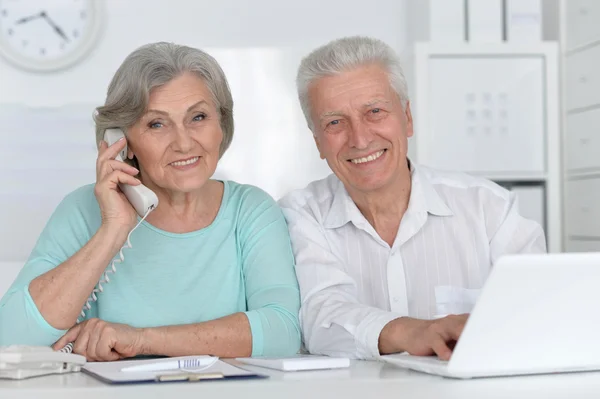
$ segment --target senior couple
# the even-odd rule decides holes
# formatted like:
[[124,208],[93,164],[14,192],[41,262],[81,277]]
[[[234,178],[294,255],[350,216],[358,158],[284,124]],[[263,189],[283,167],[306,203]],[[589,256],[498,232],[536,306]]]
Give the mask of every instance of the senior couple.
[[[476,295],[497,258],[505,254],[545,251],[544,233],[539,225],[520,216],[515,195],[491,182],[462,174],[436,171],[413,163],[407,157],[407,138],[414,134],[406,83],[397,54],[384,42],[364,36],[338,39],[315,50],[303,59],[297,75],[298,98],[322,159],[326,160],[334,174],[284,196],[278,203],[258,187],[211,178],[234,133],[232,96],[222,69],[212,57],[201,50],[168,43],[155,43],[138,48],[124,60],[110,83],[105,104],[95,110],[96,139],[99,144],[96,182],[66,195],[49,220],[21,273],[0,302],[0,344],[52,345],[57,350],[72,342],[75,352],[97,362],[143,355],[177,356],[208,353],[219,357],[286,356],[298,353],[302,341],[310,353],[369,359],[399,351],[449,359],[454,342],[459,338]],[[159,206],[141,221],[117,185],[145,185],[159,196]],[[87,299],[138,223],[117,269],[94,302]],[[127,138],[107,147],[102,137],[107,128],[122,128]],[[127,143],[127,163],[114,160]]]

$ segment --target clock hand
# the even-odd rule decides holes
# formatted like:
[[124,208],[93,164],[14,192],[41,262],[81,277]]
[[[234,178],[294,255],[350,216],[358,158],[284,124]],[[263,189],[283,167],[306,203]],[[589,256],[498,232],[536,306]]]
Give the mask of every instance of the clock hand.
[[69,39],[62,29],[57,25],[53,25],[54,29],[59,35],[63,37],[64,40],[68,42],[69,40]]
[[56,24],[54,22],[47,14],[45,11],[42,11],[41,16],[47,21],[57,34],[63,38],[64,40],[69,41],[69,39],[62,29]]
[[26,17],[24,17],[20,19],[15,22],[17,24],[22,24],[38,18],[42,17],[44,13],[43,12],[39,12],[41,13],[36,14]]

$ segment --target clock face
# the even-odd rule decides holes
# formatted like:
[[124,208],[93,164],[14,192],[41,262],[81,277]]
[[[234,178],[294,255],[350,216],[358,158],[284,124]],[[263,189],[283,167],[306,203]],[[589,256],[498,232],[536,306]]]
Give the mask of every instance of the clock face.
[[99,16],[98,1],[94,0],[0,0],[0,50],[11,61],[24,68],[36,70],[54,70],[67,66],[77,61],[90,49],[98,34],[100,21]]

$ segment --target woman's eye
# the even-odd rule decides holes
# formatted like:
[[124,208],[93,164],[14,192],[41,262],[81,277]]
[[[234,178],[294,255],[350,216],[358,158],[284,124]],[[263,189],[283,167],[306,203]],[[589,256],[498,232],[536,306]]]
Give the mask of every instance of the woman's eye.
[[199,121],[203,120],[206,116],[203,114],[198,114],[200,115],[196,115],[193,119],[195,121]]
[[150,128],[155,129],[161,128],[164,125],[160,122],[151,122],[149,125]]

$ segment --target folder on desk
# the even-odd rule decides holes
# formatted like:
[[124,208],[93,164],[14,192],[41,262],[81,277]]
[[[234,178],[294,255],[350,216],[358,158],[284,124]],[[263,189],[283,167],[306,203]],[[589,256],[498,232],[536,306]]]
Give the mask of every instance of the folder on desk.
[[176,357],[172,358],[141,360],[127,360],[111,362],[88,362],[82,369],[82,371],[104,382],[111,384],[140,383],[169,382],[189,382],[215,380],[232,379],[267,378],[267,376],[254,373],[232,365],[224,361],[220,360],[213,365],[198,372],[191,370],[184,370],[180,369],[176,370],[150,371],[122,371],[123,368],[136,365],[156,363],[162,361],[170,361],[186,358],[184,357],[179,358]]

